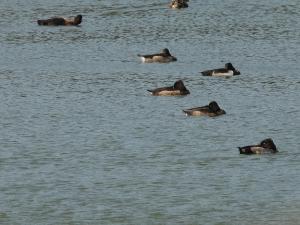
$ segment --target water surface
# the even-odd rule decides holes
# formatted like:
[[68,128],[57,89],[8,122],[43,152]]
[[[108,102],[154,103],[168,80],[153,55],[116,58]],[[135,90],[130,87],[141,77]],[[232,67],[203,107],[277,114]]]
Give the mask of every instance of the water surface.
[[[167,7],[168,1],[93,0],[79,1],[2,0],[0,4],[0,48],[2,55],[0,62],[0,224],[37,224],[237,224],[281,224],[292,225],[300,223],[300,156],[299,151],[300,117],[299,98],[300,6],[297,0],[241,1],[231,0],[189,1],[190,8],[182,10],[171,10]],[[281,152],[275,155],[249,156],[239,155],[236,147],[256,143],[267,137],[272,137]],[[182,109],[206,104],[215,99],[228,114],[215,118],[192,118],[184,116]],[[172,85],[176,79],[183,79],[191,94],[185,97],[153,97],[145,90],[157,87]],[[68,16],[83,14],[83,24],[78,27],[39,27],[35,20],[58,15]],[[167,64],[142,64],[136,55],[156,52],[166,47],[178,58],[178,62]],[[200,71],[220,67],[229,61],[241,71],[242,75],[226,79],[200,76]]]

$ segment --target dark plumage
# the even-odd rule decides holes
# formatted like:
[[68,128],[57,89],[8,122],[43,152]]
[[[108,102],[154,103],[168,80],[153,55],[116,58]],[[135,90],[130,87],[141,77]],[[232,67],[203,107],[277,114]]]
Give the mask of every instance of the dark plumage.
[[141,57],[142,61],[146,63],[154,63],[152,62],[166,63],[174,61],[177,61],[177,58],[171,55],[169,50],[166,48],[159,53],[146,55],[142,55],[138,54],[139,57]]
[[169,5],[170,8],[176,9],[187,8],[188,6],[187,2],[190,0],[172,0],[170,4]]
[[201,72],[203,76],[227,76],[240,75],[240,71],[236,70],[231,63],[226,63],[225,66],[225,68],[221,68],[217,69],[203,71]]
[[38,25],[51,26],[69,26],[73,25],[74,26],[79,25],[82,21],[82,15],[77,15],[76,17],[72,18],[54,17],[49,19],[41,20],[37,20]]
[[190,94],[189,90],[187,90],[182,80],[179,80],[175,82],[173,86],[164,87],[158,88],[152,90],[148,90],[152,95],[157,96],[168,96],[185,95]]
[[183,110],[183,111],[186,115],[195,116],[201,116],[205,115],[208,116],[213,117],[225,114],[227,113],[222,109],[219,106],[215,101],[213,101],[209,103],[209,105],[187,109]]
[[256,154],[273,153],[277,153],[278,151],[276,146],[271,138],[270,138],[262,140],[258,145],[253,145],[241,147],[238,147],[240,154]]

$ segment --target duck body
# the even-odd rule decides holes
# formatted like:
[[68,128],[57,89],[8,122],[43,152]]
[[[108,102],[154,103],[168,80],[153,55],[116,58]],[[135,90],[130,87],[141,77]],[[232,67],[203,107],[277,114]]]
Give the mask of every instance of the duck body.
[[151,90],[147,90],[154,96],[178,96],[191,94],[190,93],[188,89],[187,90],[182,80],[179,80],[175,82],[173,86],[164,87],[158,88]]
[[240,75],[240,71],[236,70],[231,63],[226,63],[224,68],[220,68],[216,69],[203,71],[201,72],[203,76],[229,76]]
[[170,4],[169,5],[170,8],[175,9],[187,8],[188,6],[187,2],[190,0],[172,0]]
[[258,145],[251,145],[242,147],[238,147],[240,154],[262,154],[273,153],[277,153],[278,151],[276,146],[271,138],[270,138],[262,140]]
[[198,107],[187,109],[183,110],[184,113],[188,116],[205,116],[214,117],[219,116],[227,113],[222,109],[219,106],[215,101],[213,101],[209,103],[209,105]]
[[177,61],[177,58],[171,55],[168,49],[166,48],[159,53],[146,55],[142,55],[138,54],[139,57],[141,58],[142,62],[147,63],[152,63],[156,62],[161,63],[167,63],[175,61]]
[[76,17],[72,18],[54,17],[49,19],[41,20],[37,20],[38,25],[49,26],[75,26],[79,25],[82,21],[82,15],[77,15]]

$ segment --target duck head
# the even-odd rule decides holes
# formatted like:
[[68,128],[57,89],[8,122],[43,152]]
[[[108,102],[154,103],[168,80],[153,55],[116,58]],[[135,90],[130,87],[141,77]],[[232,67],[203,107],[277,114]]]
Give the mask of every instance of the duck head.
[[210,109],[214,112],[220,111],[221,110],[218,104],[214,101],[210,102],[208,106],[209,106]]
[[78,14],[80,15],[77,15],[74,19],[74,23],[75,25],[79,25],[82,21],[82,15]]
[[171,58],[172,61],[177,61],[177,58],[171,55],[170,51],[166,48],[164,48],[164,50],[163,48],[161,52],[164,56],[165,57]]
[[179,80],[175,82],[173,86],[174,89],[177,90],[183,91],[187,93],[190,93],[186,88],[182,80]]
[[269,149],[275,151],[273,152],[278,152],[277,148],[276,147],[276,146],[271,138],[267,138],[267,139],[262,140],[260,144],[261,146],[261,147]]
[[182,80],[179,80],[175,82],[173,87],[175,88],[173,89],[182,90],[187,88],[185,87],[184,84]]
[[229,70],[233,70],[234,72],[235,69],[231,63],[230,62],[225,64],[225,68]]
[[171,56],[170,52],[167,48],[163,48],[165,49],[162,49],[161,53],[165,54],[166,55]]
[[234,75],[240,75],[240,71],[235,69],[232,64],[233,63],[228,62],[230,63],[226,63],[225,65],[225,68],[228,70],[232,70],[234,73]]

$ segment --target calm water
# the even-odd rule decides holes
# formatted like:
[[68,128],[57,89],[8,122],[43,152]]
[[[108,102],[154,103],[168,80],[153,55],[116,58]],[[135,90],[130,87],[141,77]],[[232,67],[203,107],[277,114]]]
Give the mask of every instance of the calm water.
[[[166,7],[168,0],[150,1],[134,0],[50,0],[0,0],[0,121],[0,223],[5,225],[46,224],[169,224],[250,225],[257,224],[292,225],[300,224],[300,77],[300,5],[298,0],[268,0],[262,1],[230,0],[190,1],[188,10],[171,10]],[[255,143],[272,136],[281,153],[274,155],[244,156],[239,154],[236,147]],[[215,118],[191,118],[184,115],[182,109],[206,104],[215,99],[228,114]],[[192,94],[186,97],[151,97],[146,89],[171,85],[181,77]],[[35,20],[58,15],[69,16],[83,14],[83,24],[78,27],[38,27]],[[166,47],[178,58],[178,62],[167,64],[142,64],[135,55],[156,52]],[[230,61],[241,71],[243,75],[227,79],[200,76],[199,71],[220,67]]]

